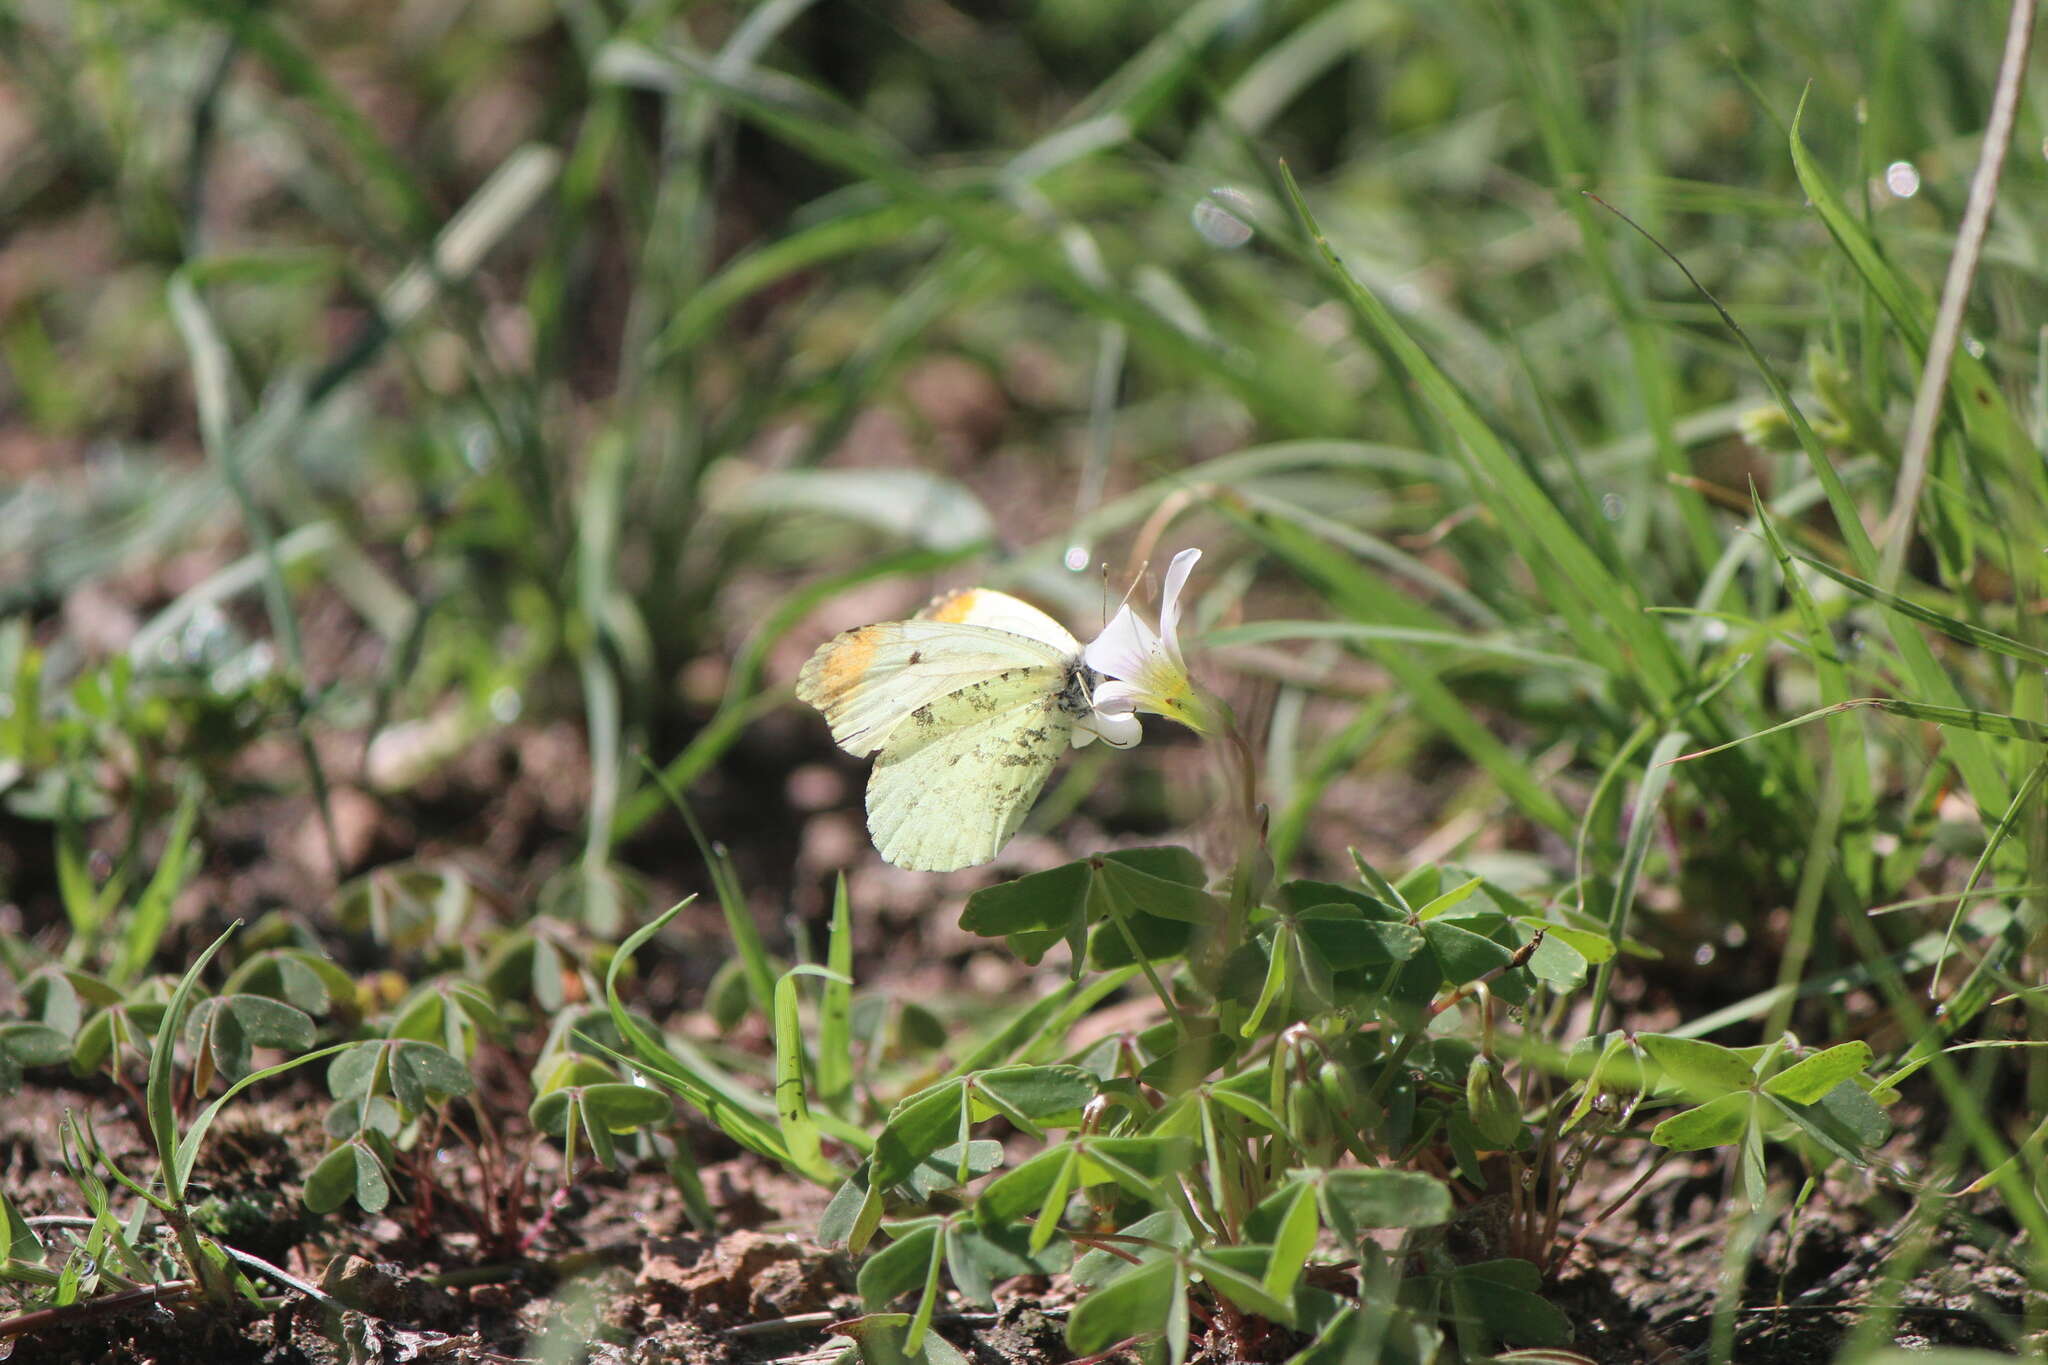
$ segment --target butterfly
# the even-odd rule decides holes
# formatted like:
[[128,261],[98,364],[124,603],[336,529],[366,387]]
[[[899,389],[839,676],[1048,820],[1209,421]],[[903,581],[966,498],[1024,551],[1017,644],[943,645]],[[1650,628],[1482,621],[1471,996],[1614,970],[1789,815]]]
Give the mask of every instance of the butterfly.
[[798,675],[797,696],[823,713],[839,746],[855,756],[876,755],[865,798],[869,832],[885,861],[923,872],[955,870],[991,861],[1014,835],[1065,750],[1100,739],[1122,749],[1138,742],[1138,720],[1129,710],[1098,712],[1093,695],[1104,676],[1087,664],[1081,643],[1052,617],[1017,598],[987,588],[939,596],[913,619],[865,626],[842,633],[820,647]]

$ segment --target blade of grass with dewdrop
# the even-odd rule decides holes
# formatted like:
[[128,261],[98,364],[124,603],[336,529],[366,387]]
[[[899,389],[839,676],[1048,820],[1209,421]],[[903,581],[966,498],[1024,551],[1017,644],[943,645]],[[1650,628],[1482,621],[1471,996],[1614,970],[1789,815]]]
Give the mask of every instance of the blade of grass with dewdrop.
[[1281,168],[1293,206],[1304,228],[1357,317],[1386,343],[1457,438],[1478,491],[1495,506],[1500,529],[1513,542],[1530,570],[1557,585],[1551,604],[1574,622],[1574,640],[1593,660],[1618,664],[1614,635],[1627,647],[1629,674],[1653,697],[1665,701],[1681,687],[1681,667],[1670,641],[1571,526],[1551,499],[1475,410],[1452,380],[1408,334],[1384,303],[1350,274],[1319,227],[1289,169]]
[[[1793,168],[1813,209],[1843,253],[1905,337],[1915,368],[1925,362],[1932,306],[1923,293],[1896,273],[1813,159],[1800,133],[1806,98],[1803,91],[1788,134]],[[1983,362],[1963,348],[1955,355],[1946,402],[1968,432],[2013,460],[2033,447]],[[2021,458],[2012,465],[2016,474],[2025,466],[2033,471],[2025,477],[2048,506],[2048,476],[2038,459]]]

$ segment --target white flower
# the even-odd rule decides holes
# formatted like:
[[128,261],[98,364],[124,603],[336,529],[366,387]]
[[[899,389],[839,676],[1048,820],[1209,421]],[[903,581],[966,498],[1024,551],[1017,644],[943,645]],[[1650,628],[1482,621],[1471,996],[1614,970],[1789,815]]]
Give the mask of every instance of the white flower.
[[1135,712],[1146,711],[1165,716],[1206,735],[1214,728],[1212,707],[1188,675],[1178,638],[1181,592],[1201,552],[1190,548],[1175,556],[1165,577],[1158,634],[1126,603],[1097,638],[1084,647],[1082,658],[1087,667],[1107,680],[1093,687],[1094,712],[1076,730],[1077,741],[1084,728],[1119,748],[1137,744],[1141,729]]

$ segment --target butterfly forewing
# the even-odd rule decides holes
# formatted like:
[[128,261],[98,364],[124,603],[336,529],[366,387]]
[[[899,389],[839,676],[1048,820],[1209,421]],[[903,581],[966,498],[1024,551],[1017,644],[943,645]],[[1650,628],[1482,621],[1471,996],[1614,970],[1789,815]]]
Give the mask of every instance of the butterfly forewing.
[[862,755],[882,749],[916,710],[967,687],[997,679],[1020,681],[1030,672],[1032,684],[1051,692],[1061,685],[1071,656],[1048,642],[1005,630],[970,624],[921,619],[867,626],[839,635],[815,652],[798,677],[797,695],[825,715],[836,742],[850,753]]
[[880,853],[891,863],[916,870],[946,871],[990,861],[1014,834],[1072,737],[1072,717],[1061,701],[1068,666],[1063,662],[1048,679],[1044,670],[1032,669],[984,680],[922,706],[894,730],[879,755],[867,788],[868,828]]

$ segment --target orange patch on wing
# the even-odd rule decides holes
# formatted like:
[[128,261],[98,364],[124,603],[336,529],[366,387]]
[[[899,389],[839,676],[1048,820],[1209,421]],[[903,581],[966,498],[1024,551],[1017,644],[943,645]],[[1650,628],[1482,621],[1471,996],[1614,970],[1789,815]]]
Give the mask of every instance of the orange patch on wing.
[[980,589],[968,589],[933,601],[920,615],[925,619],[949,623],[967,622],[973,613],[977,599],[982,595]]
[[847,632],[818,655],[816,661],[817,704],[825,704],[842,696],[856,686],[868,671],[882,638],[882,627],[868,626]]

